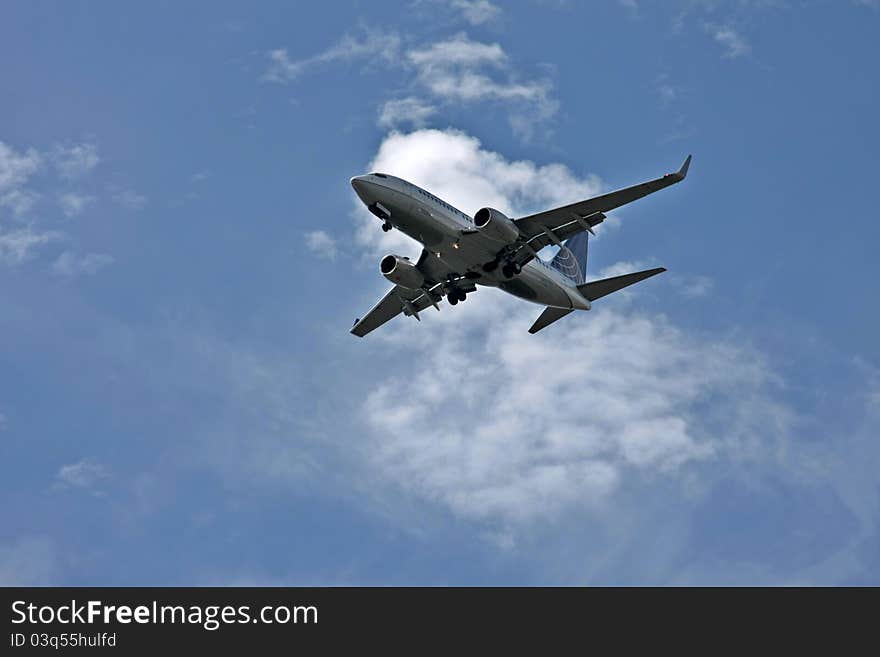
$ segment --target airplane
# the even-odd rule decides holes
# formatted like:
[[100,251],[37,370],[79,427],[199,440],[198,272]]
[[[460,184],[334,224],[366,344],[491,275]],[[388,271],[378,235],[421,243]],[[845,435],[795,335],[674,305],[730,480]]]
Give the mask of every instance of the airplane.
[[[463,301],[480,285],[495,287],[523,299],[546,307],[528,331],[534,334],[576,310],[589,310],[593,301],[665,271],[662,267],[589,282],[585,282],[589,234],[595,235],[593,228],[605,220],[606,212],[684,180],[691,162],[689,154],[679,170],[645,182],[578,202],[514,219],[493,208],[483,207],[471,217],[427,191],[403,179],[384,173],[372,173],[351,178],[351,186],[368,210],[382,221],[382,231],[396,228],[422,244],[423,249],[417,261],[394,254],[385,255],[380,262],[380,272],[395,286],[362,318],[356,319],[351,333],[361,338],[401,313],[421,321],[419,313],[431,306],[440,311],[439,302],[445,297],[451,307]],[[551,245],[560,247],[555,257],[548,264],[537,255],[540,250]]]

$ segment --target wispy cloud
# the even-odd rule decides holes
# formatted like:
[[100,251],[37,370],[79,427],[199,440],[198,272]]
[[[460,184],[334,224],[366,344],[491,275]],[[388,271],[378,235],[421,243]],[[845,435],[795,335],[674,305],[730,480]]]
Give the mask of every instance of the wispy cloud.
[[58,257],[52,265],[52,271],[58,275],[70,278],[86,274],[91,275],[115,262],[115,258],[107,254],[89,253],[83,255],[79,255],[71,251],[63,251]]
[[481,25],[492,21],[498,18],[502,12],[501,8],[488,0],[451,0],[450,4],[453,9],[457,10],[466,21],[472,25]]
[[87,141],[78,143],[68,143],[56,145],[51,154],[51,160],[61,177],[67,179],[75,179],[89,174],[100,162],[97,145],[92,142]]
[[661,106],[665,108],[678,99],[679,95],[679,90],[672,82],[669,75],[666,72],[658,76],[655,81],[655,87]]
[[405,126],[416,128],[424,127],[431,116],[437,113],[437,108],[416,97],[409,97],[405,98],[390,100],[382,104],[379,111],[378,123],[381,127],[390,128]]
[[137,211],[143,209],[147,203],[147,197],[134,191],[134,190],[125,188],[126,189],[119,189],[114,193],[113,198],[116,202],[125,208],[130,210]]
[[0,208],[5,207],[10,208],[14,216],[18,217],[27,214],[39,199],[39,195],[27,189],[10,189],[4,193],[0,193]]
[[99,492],[98,487],[109,477],[109,473],[105,466],[90,459],[82,459],[80,461],[62,466],[56,475],[56,485],[63,488],[72,488],[88,490],[94,492]]
[[82,213],[87,206],[95,200],[93,196],[75,193],[76,192],[67,192],[60,195],[58,201],[64,215],[69,218],[76,216]]
[[0,193],[16,188],[23,184],[40,168],[42,161],[40,154],[33,148],[20,152],[0,140]]
[[367,29],[359,36],[347,34],[338,42],[323,52],[301,59],[292,59],[285,47],[268,52],[269,66],[261,78],[265,81],[285,84],[294,80],[306,70],[319,65],[342,61],[360,60],[367,61],[378,58],[387,64],[395,62],[399,56],[401,40],[397,33]]
[[510,118],[511,126],[520,137],[527,139],[531,137],[535,126],[555,115],[558,110],[558,102],[551,96],[552,84],[548,79],[533,80],[521,80],[510,64],[508,56],[499,43],[485,43],[472,40],[463,32],[451,38],[407,51],[406,58],[415,69],[417,82],[431,97],[448,104],[470,104],[487,101],[502,102],[512,108]]
[[750,45],[744,36],[731,27],[709,27],[715,41],[721,45],[724,49],[724,56],[732,59],[748,55],[751,51]]
[[33,205],[38,198],[37,194],[25,188],[28,181],[41,167],[43,159],[39,152],[32,148],[22,151],[18,151],[0,140],[0,208],[9,207],[15,215],[25,214]]
[[62,238],[62,233],[50,230],[42,231],[34,230],[30,225],[22,228],[0,233],[0,262],[12,266],[19,265],[32,258],[39,247]]
[[338,254],[336,240],[326,232],[322,230],[316,230],[305,233],[305,242],[308,249],[317,256],[326,258],[331,260],[335,260]]
[[637,14],[639,10],[639,5],[637,0],[618,0],[618,4],[633,15]]
[[500,44],[477,41],[462,33],[424,45],[404,49],[402,39],[394,33],[381,33],[375,30],[366,30],[363,38],[348,36],[325,52],[300,60],[291,60],[285,48],[269,52],[270,66],[262,79],[275,82],[287,83],[299,76],[303,71],[317,64],[359,59],[372,64],[379,63],[387,67],[397,67],[411,76],[409,96],[384,102],[379,110],[379,124],[383,127],[393,127],[408,123],[414,127],[425,126],[441,107],[482,103],[502,103],[508,110],[511,127],[518,136],[528,140],[538,126],[557,114],[559,103],[552,95],[552,82],[548,79],[523,78],[516,70]]

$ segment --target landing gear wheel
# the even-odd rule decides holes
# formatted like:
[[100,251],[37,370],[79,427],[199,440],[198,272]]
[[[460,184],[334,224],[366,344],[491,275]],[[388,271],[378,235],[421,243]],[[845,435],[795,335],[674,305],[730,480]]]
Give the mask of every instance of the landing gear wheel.
[[391,230],[392,228],[391,224],[387,222],[386,222],[382,224],[382,228],[383,232],[387,232]]
[[459,299],[455,291],[453,290],[447,296],[449,304],[453,306],[457,304]]
[[467,295],[465,291],[459,288],[459,289],[455,290],[455,293],[457,297],[458,301],[463,302],[466,300]]

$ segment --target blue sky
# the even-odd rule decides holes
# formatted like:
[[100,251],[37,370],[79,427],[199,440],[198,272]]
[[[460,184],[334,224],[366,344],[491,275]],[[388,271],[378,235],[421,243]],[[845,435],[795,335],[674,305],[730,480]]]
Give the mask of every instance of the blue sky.
[[[4,307],[0,317],[0,582],[8,584],[880,584],[880,315],[876,293],[878,225],[873,195],[880,138],[876,71],[880,9],[876,2],[723,1],[493,2],[424,0],[406,3],[326,3],[303,10],[287,3],[157,3],[142,7],[100,3],[10,2],[0,12],[0,283]],[[412,256],[419,246],[380,227],[356,202],[348,178],[375,168],[406,177],[471,213],[488,204],[515,216],[672,171],[691,151],[695,156],[687,182],[615,212],[591,246],[587,278],[660,264],[670,271],[531,337],[526,330],[541,310],[488,289],[419,323],[401,318],[359,341],[347,329],[387,288],[376,263],[389,250]]]

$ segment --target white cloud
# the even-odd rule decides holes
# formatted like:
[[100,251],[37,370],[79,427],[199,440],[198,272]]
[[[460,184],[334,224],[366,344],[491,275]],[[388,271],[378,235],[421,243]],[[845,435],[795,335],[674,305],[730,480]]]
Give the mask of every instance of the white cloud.
[[[361,413],[369,435],[365,452],[379,478],[410,495],[437,504],[459,516],[487,525],[509,545],[517,528],[564,513],[568,509],[600,509],[632,480],[660,477],[678,479],[684,467],[770,447],[754,438],[754,426],[768,432],[785,425],[787,414],[770,401],[773,377],[759,356],[740,346],[689,334],[662,317],[600,304],[590,313],[576,313],[534,337],[526,331],[541,309],[484,287],[462,306],[428,314],[420,324],[400,317],[368,337],[392,346],[403,359],[419,364],[405,375],[378,373]],[[393,133],[384,140],[369,168],[401,175],[470,212],[486,204],[513,215],[589,197],[601,190],[596,177],[577,177],[563,165],[513,161],[481,147],[479,140],[457,131],[422,130],[408,135]],[[382,234],[366,216],[358,232],[358,240],[375,253],[408,245],[398,236]],[[417,253],[418,246],[410,242],[404,254]]]
[[489,44],[471,40],[466,34],[461,33],[447,40],[439,41],[424,47],[410,50],[406,53],[407,60],[415,68],[418,82],[430,95],[443,102],[467,104],[488,101],[498,101],[510,104],[515,110],[511,116],[511,125],[520,136],[527,138],[532,134],[534,124],[547,120],[558,111],[558,102],[550,96],[552,85],[548,80],[518,80],[510,66],[508,56],[498,43]]
[[69,251],[64,251],[55,261],[52,266],[53,272],[59,275],[67,277],[74,277],[85,274],[94,274],[105,267],[115,262],[115,258],[107,254],[89,253],[81,256]]
[[72,192],[68,192],[60,195],[58,201],[64,215],[69,218],[79,215],[90,203],[94,201],[94,196],[79,194]]
[[75,179],[88,174],[97,166],[100,161],[96,144],[89,142],[56,145],[51,156],[52,161],[61,177],[67,179]]
[[[702,406],[708,398],[724,406],[724,418],[745,415],[757,423],[775,413],[754,398],[768,389],[770,378],[759,358],[725,343],[703,340],[677,329],[662,317],[619,312],[606,307],[568,317],[547,332],[533,336],[525,331],[541,310],[485,289],[462,307],[431,315],[420,325],[404,320],[385,327],[380,339],[421,363],[413,374],[379,376],[362,409],[370,434],[368,450],[377,473],[410,494],[441,504],[458,515],[508,527],[554,517],[572,507],[601,509],[608,497],[634,477],[675,477],[684,465],[744,452],[748,447],[743,427],[707,419]],[[432,348],[427,355],[421,348],[429,331]]]
[[408,97],[401,99],[395,99],[386,102],[380,107],[378,121],[379,125],[386,128],[396,128],[404,125],[408,125],[413,128],[420,128],[424,126],[429,118],[437,112],[436,108],[415,97]]
[[67,487],[85,489],[93,489],[102,482],[108,478],[108,471],[104,466],[89,459],[83,459],[75,463],[64,465],[60,468],[56,476],[56,483],[62,486]]
[[711,29],[714,40],[724,47],[725,51],[724,56],[730,58],[736,58],[750,54],[751,49],[749,44],[743,36],[730,27],[716,27]]
[[401,41],[397,33],[366,29],[361,38],[351,35],[346,35],[338,42],[326,50],[316,55],[298,60],[291,59],[287,49],[282,48],[270,51],[268,57],[270,61],[269,66],[261,78],[265,81],[283,83],[292,81],[310,67],[339,61],[362,60],[370,61],[377,58],[388,64],[393,63],[398,59]]
[[452,0],[450,4],[452,8],[458,11],[466,21],[472,25],[481,25],[492,21],[499,17],[502,12],[501,8],[487,0]]
[[322,230],[316,230],[305,233],[306,245],[308,249],[318,256],[330,259],[335,260],[338,254],[336,242],[328,233]]
[[56,231],[49,231],[37,232],[29,226],[0,234],[0,262],[12,266],[20,264],[32,258],[37,248],[43,245],[62,238],[62,234]]

